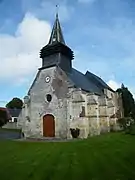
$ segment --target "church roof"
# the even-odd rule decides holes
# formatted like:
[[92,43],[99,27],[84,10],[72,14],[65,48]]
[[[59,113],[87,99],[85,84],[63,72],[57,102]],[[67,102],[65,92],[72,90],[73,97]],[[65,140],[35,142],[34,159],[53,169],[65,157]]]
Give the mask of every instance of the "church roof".
[[95,81],[95,83],[89,79],[84,74],[73,68],[72,69],[71,73],[67,73],[67,75],[69,78],[73,83],[75,87],[80,88],[85,91],[91,92],[99,94],[103,94],[102,89],[97,86],[96,83]]
[[57,42],[59,42],[65,45],[65,42],[62,31],[59,20],[58,15],[57,13],[56,15],[56,19],[54,23],[54,24],[50,38],[48,45],[51,45]]
[[88,71],[87,71],[85,75],[88,79],[96,84],[99,88],[104,89],[108,89],[114,92],[101,78],[94,74]]
[[67,73],[67,75],[71,81],[74,85],[75,87],[80,88],[85,91],[92,92],[92,93],[101,94],[99,95],[103,94],[103,89],[108,89],[112,91],[113,91],[102,79],[92,73],[88,71],[87,72],[85,75],[77,70],[73,68],[72,67],[72,71],[69,73]]

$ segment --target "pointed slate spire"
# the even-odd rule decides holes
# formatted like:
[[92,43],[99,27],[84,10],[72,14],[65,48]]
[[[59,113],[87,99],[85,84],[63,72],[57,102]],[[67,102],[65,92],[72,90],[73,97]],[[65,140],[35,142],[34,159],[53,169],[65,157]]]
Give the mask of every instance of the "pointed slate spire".
[[60,24],[58,16],[58,13],[56,13],[56,19],[54,23],[54,24],[50,38],[48,45],[51,45],[55,43],[59,42],[65,45],[65,43],[63,35]]
[[[65,44],[65,42],[61,28],[58,16],[58,12],[57,10],[56,17],[53,27],[52,31],[48,44],[43,47],[40,51],[40,58],[43,58],[42,65],[44,68],[49,66],[53,64],[58,65],[58,63],[60,67],[62,67],[62,69],[66,69],[64,68],[71,70],[71,66],[72,66],[71,60],[75,59],[74,58],[74,55],[72,50]],[[51,59],[52,55],[54,55],[55,56],[54,60]],[[63,62],[66,56],[67,59],[68,58],[68,62],[66,59],[64,63]],[[60,53],[63,56],[59,56]],[[56,58],[56,57],[57,56],[59,57]],[[49,58],[50,60],[50,61],[48,60]],[[64,67],[61,66],[66,66]],[[57,5],[56,7],[58,7]],[[51,57],[50,56],[51,54]]]

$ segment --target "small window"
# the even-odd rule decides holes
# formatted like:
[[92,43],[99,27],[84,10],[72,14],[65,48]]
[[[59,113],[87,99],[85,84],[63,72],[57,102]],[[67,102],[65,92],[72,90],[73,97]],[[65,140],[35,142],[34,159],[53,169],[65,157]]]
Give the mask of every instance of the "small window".
[[14,122],[17,122],[17,118],[14,118]]
[[53,97],[49,94],[47,94],[46,97],[48,102],[51,102],[52,98]]

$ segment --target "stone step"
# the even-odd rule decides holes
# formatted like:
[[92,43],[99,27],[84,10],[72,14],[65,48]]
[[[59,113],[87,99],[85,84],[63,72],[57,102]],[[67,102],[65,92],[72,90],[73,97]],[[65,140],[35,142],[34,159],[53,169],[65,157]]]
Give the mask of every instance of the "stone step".
[[23,141],[36,142],[62,142],[73,141],[80,140],[78,139],[65,139],[53,137],[43,137],[39,138],[33,137],[28,137],[30,138],[25,138],[19,139],[19,141]]
[[24,140],[32,141],[30,140],[35,141],[66,141],[67,139],[58,138],[54,137],[37,137],[39,138],[35,137],[29,137]]

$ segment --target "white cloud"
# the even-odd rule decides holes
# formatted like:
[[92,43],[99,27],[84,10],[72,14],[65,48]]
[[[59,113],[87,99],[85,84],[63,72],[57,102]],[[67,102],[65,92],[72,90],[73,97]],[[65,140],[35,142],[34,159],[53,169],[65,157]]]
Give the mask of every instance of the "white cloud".
[[9,80],[13,79],[13,81],[18,81],[19,83],[26,82],[26,78],[27,80],[31,74],[36,71],[39,66],[40,68],[41,62],[39,58],[39,52],[41,48],[42,47],[47,43],[51,30],[50,24],[46,21],[40,20],[35,17],[31,14],[27,13],[21,23],[19,24],[14,36],[13,36],[6,34],[0,34],[0,65],[1,63],[0,70],[0,79],[1,81],[6,79]]
[[114,90],[116,90],[121,87],[121,84],[113,80],[109,80],[107,83],[109,87],[110,87]]

